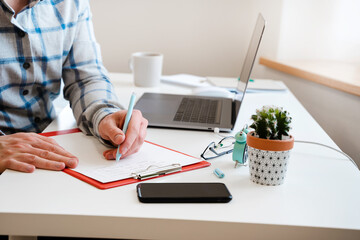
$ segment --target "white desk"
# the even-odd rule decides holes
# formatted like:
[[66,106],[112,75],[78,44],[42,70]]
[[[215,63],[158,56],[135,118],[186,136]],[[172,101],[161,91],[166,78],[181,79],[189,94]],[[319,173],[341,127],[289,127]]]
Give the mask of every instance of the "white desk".
[[[329,149],[314,145],[296,143],[292,152],[285,184],[274,187],[258,185],[250,181],[248,167],[235,168],[230,155],[213,160],[210,167],[151,180],[147,182],[225,182],[233,196],[233,200],[227,204],[142,204],[137,199],[134,184],[102,191],[62,172],[38,170],[31,174],[26,174],[7,170],[0,177],[0,234],[24,236],[55,236],[154,239],[307,239],[360,239],[360,173],[352,163],[340,154]],[[266,92],[246,95],[240,113],[240,119],[233,134],[249,121],[249,117],[256,109],[267,103],[285,107],[293,117],[293,128],[292,133],[296,139],[320,142],[336,147],[334,143],[290,92],[273,93]],[[205,132],[149,128],[146,139],[198,157],[210,141],[221,139],[213,133]],[[132,90],[140,94],[144,91],[173,92],[190,92],[189,89],[163,84],[158,88],[148,89],[134,88],[129,74],[112,74],[111,76],[120,99],[126,107]],[[63,111],[60,125],[56,120],[46,131],[74,126],[72,117],[68,118],[68,113]],[[222,179],[218,179],[212,172],[214,168],[219,168],[227,175]]]

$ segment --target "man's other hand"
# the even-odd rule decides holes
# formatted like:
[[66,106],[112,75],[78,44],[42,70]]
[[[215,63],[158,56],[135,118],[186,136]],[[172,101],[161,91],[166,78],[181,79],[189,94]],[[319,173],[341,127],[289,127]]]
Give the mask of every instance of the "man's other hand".
[[0,173],[8,169],[31,173],[37,168],[52,170],[61,170],[66,167],[75,168],[78,163],[78,159],[73,155],[65,150],[59,145],[53,139],[39,135],[35,133],[17,133],[0,137]]

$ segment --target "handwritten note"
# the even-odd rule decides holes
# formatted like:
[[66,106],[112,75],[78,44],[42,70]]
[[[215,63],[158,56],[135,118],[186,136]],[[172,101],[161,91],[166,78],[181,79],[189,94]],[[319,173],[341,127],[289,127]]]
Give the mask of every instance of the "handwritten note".
[[79,165],[73,170],[103,183],[115,181],[132,177],[132,174],[146,170],[150,166],[154,166],[161,167],[173,164],[180,164],[184,166],[200,162],[202,159],[195,158],[155,145],[151,143],[145,142],[139,152],[120,160],[119,162],[105,159],[102,154],[107,148],[100,143],[97,139],[91,136],[87,136],[82,133],[74,133],[70,134],[62,135],[51,137],[54,139],[65,149],[79,158]]

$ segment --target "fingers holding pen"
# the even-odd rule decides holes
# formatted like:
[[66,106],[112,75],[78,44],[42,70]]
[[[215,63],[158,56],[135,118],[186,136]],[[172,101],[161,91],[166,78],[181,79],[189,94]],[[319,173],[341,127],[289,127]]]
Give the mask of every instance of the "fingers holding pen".
[[99,133],[102,138],[111,142],[114,146],[120,144],[124,141],[125,137],[124,133],[121,129],[123,125],[125,116],[127,111],[126,110],[122,110],[108,115],[103,119],[102,119],[99,125]]
[[145,140],[147,131],[148,121],[144,118],[143,118],[139,110],[138,113],[140,113],[139,117],[137,119],[138,121],[134,123],[130,122],[127,134],[124,143],[120,145],[120,151],[123,155],[123,157],[125,157],[135,153],[139,151],[141,147]]
[[[131,119],[128,125],[126,135],[124,135],[120,128],[123,127],[124,118],[126,114],[126,111],[122,113],[118,112],[111,115],[119,115],[121,114],[120,118],[116,118],[115,116],[109,117],[108,120],[112,120],[114,122],[111,124],[101,124],[105,119],[100,123],[99,128],[99,132],[103,133],[102,137],[111,135],[111,131],[114,136],[111,141],[113,142],[114,146],[118,146],[120,144],[119,152],[121,153],[121,158],[128,156],[138,151],[142,145],[146,136],[146,132],[148,121],[144,118],[139,110],[133,110]],[[112,149],[106,150],[103,154],[106,159],[111,160],[116,159],[116,155],[117,149]],[[117,131],[121,135],[120,142],[115,138]],[[115,126],[118,128],[117,130],[110,127],[111,126]]]

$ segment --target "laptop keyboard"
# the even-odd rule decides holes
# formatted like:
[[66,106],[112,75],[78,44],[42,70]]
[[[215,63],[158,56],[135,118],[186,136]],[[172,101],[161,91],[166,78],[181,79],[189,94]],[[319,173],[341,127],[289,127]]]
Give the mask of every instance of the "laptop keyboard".
[[217,112],[220,110],[221,101],[219,100],[208,99],[194,98],[190,98],[184,97],[181,102],[173,120],[175,121],[199,123],[218,124],[220,123],[220,113]]

